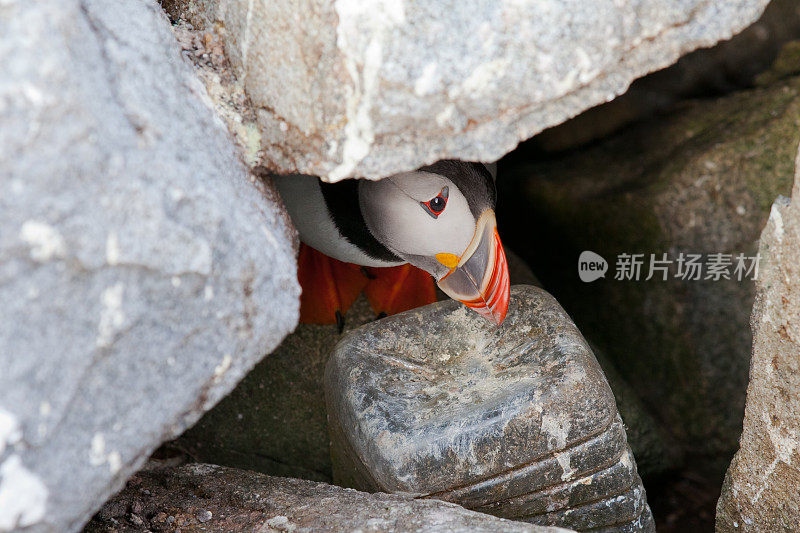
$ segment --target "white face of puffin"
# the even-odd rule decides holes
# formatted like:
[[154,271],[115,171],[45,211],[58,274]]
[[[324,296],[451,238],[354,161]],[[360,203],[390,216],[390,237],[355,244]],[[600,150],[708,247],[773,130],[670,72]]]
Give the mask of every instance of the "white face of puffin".
[[461,190],[447,177],[430,172],[415,171],[395,175],[378,181],[363,181],[359,187],[359,202],[365,222],[376,239],[405,261],[430,273],[444,292],[498,324],[503,321],[508,306],[509,288],[508,272],[504,253],[496,229],[493,206],[487,206],[476,215]]
[[[458,256],[466,249],[473,237],[476,221],[463,194],[452,182],[443,176],[426,172],[409,172],[396,175],[374,182],[364,183],[360,188],[360,202],[365,221],[376,238],[396,254],[407,260],[412,256],[435,258],[436,254],[447,253]],[[419,266],[426,271],[432,266],[438,271],[430,273],[438,280],[450,270],[436,260],[431,265]]]

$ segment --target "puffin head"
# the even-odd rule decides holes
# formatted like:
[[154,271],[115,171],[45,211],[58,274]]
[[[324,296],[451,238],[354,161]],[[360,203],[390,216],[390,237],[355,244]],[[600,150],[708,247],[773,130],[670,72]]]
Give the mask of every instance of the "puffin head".
[[499,325],[505,318],[509,300],[509,277],[505,254],[497,232],[495,214],[496,192],[493,178],[484,165],[451,160],[444,160],[412,172],[402,173],[377,181],[362,181],[359,190],[359,204],[369,231],[388,249],[407,262],[430,273],[444,292]]

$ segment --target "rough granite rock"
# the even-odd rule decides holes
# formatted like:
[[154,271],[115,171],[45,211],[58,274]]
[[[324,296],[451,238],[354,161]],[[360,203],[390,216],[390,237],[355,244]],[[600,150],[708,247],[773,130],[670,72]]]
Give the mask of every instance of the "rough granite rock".
[[800,525],[800,170],[796,176],[792,202],[782,196],[773,205],[769,220],[761,236],[760,249],[762,260],[757,286],[758,290],[751,321],[754,339],[743,431],[739,449],[728,471],[717,508],[716,530],[720,533],[739,531],[748,532],[795,532]]
[[75,531],[137,470],[159,443],[180,433],[223,396],[266,353],[273,349],[297,322],[299,289],[288,221],[268,189],[254,185],[191,68],[183,62],[166,18],[156,2],[137,0],[113,3],[100,0],[6,0],[0,4],[0,169],[4,189],[0,199],[0,532],[26,526],[26,531]]
[[[718,253],[756,255],[758,238],[774,198],[790,192],[800,132],[800,76],[720,99],[688,102],[666,116],[643,122],[591,147],[531,163],[512,159],[500,163],[499,197],[504,199],[504,209],[498,213],[505,241],[529,262],[544,284],[572,316],[585,336],[597,344],[686,452],[703,454],[707,463],[717,457],[720,481],[734,451],[741,429],[751,342],[748,323],[755,291],[752,280],[678,280],[676,260],[680,253]],[[609,262],[607,277],[588,284],[580,281],[577,271],[578,256],[585,250],[597,252]],[[640,281],[615,281],[617,255],[646,253]],[[666,282],[657,271],[655,278],[645,282],[650,253],[660,259],[665,252],[673,262]]]
[[432,531],[443,533],[497,532],[516,533],[568,533],[569,530],[518,523],[470,511],[448,502],[415,499],[408,495],[370,494],[305,480],[272,477],[252,472],[205,464],[189,464],[182,467],[145,470],[132,477],[124,490],[107,503],[87,526],[86,533],[116,532],[175,531],[278,532],[353,531],[389,533]]
[[446,158],[492,162],[515,147],[518,142],[624,92],[634,79],[675,62],[682,54],[732,36],[758,18],[768,0],[684,0],[666,3],[656,0],[631,1],[525,0],[518,2],[458,1],[324,0],[261,2],[234,0],[162,0],[173,17],[187,19],[199,27],[223,32],[226,51],[256,110],[266,162],[277,172],[319,175],[334,182],[345,177],[382,177]]
[[557,302],[540,288],[514,285],[508,315],[499,329],[455,301],[441,302],[396,315],[347,334],[338,344],[326,367],[325,386],[335,483],[368,491],[406,492],[459,503],[466,507],[506,518],[584,530],[613,527],[618,531],[654,531],[652,518],[611,390],[583,337]]

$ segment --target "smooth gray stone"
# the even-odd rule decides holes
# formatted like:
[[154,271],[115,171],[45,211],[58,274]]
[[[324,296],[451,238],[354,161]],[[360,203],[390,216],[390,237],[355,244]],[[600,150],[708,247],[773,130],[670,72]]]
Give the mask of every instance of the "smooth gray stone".
[[507,319],[499,329],[455,301],[441,302],[369,324],[346,335],[337,346],[327,366],[325,380],[335,482],[369,491],[405,492],[447,500],[502,517],[582,530],[613,526],[620,530],[653,531],[644,491],[610,389],[595,358],[579,331],[553,297],[536,287],[514,285]]
[[0,6],[0,257],[0,532],[25,527],[27,531],[76,531],[143,463],[157,445],[181,433],[230,390],[255,363],[272,350],[297,323],[299,290],[289,224],[280,205],[250,177],[191,69],[182,60],[165,14],[154,1],[60,0],[4,0]]
[[324,531],[392,533],[432,531],[443,533],[501,532],[508,533],[569,533],[565,529],[539,526],[510,521],[470,511],[448,502],[415,499],[408,495],[370,494],[311,481],[267,476],[259,473],[205,464],[189,464],[175,468],[155,468],[137,473],[125,489],[108,502],[87,526],[86,533],[168,531],[280,532],[306,533]]

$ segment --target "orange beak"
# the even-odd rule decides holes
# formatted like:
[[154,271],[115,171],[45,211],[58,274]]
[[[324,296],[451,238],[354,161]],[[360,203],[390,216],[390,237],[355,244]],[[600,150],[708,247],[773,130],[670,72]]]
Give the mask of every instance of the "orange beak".
[[440,288],[452,298],[462,303],[498,325],[505,319],[509,302],[509,276],[505,253],[497,231],[494,211],[490,209],[483,212],[476,225],[475,233],[469,246],[449,272],[437,282]]

